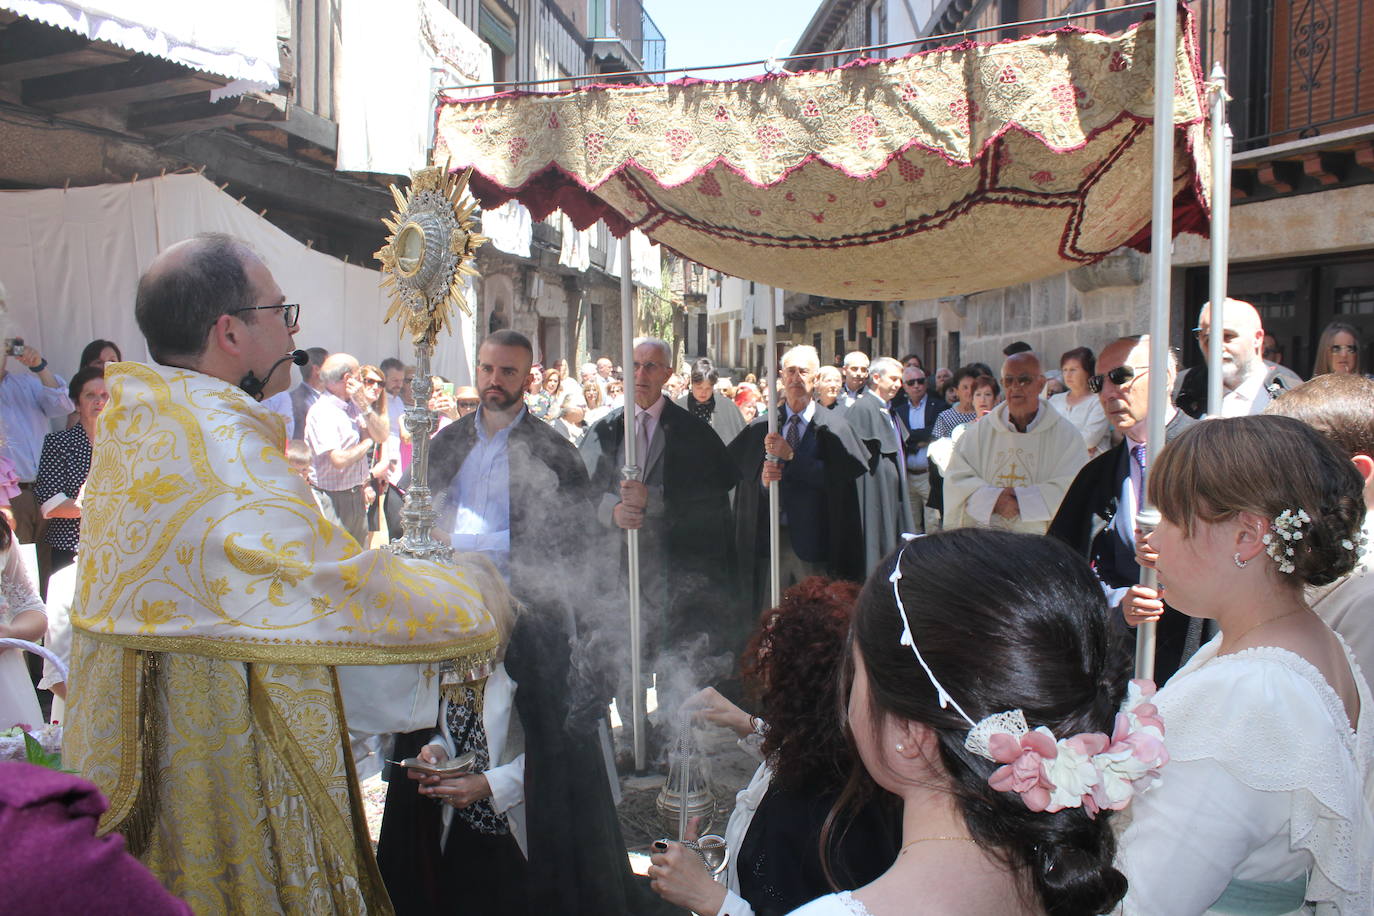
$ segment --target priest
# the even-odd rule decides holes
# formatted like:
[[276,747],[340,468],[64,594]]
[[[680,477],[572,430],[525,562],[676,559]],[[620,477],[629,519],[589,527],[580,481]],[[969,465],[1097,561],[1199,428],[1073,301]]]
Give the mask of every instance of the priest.
[[457,680],[486,672],[497,638],[484,602],[505,595],[489,565],[449,568],[364,550],[320,514],[304,482],[286,465],[284,421],[255,400],[283,390],[300,306],[288,304],[267,267],[245,244],[229,236],[204,234],[161,252],[140,281],[134,312],[155,364],[119,363],[106,370],[112,398],[101,418],[87,488],[78,589],[71,615],[74,632],[65,749],[67,762],[98,785],[111,804],[98,829],[123,833],[132,852],[198,913],[389,913],[393,910],[377,871],[358,794],[335,669],[340,664],[432,663],[441,677]]
[[1044,535],[1068,489],[1088,457],[1076,428],[1039,396],[1046,383],[1039,359],[1033,352],[1023,350],[1007,358],[1001,371],[1006,400],[978,421],[967,425],[955,443],[944,483],[945,529],[978,525]]

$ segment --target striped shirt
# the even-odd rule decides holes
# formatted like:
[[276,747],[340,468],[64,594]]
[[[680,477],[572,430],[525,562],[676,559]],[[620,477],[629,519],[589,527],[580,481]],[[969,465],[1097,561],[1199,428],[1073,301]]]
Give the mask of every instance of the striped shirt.
[[362,439],[360,410],[354,404],[345,402],[333,393],[323,393],[308,411],[305,427],[305,440],[313,455],[309,475],[311,484],[320,490],[333,491],[348,490],[361,485],[367,479],[370,467],[367,454],[363,453],[353,463],[342,468],[335,467],[330,458],[330,453],[337,450],[345,450],[356,446]]

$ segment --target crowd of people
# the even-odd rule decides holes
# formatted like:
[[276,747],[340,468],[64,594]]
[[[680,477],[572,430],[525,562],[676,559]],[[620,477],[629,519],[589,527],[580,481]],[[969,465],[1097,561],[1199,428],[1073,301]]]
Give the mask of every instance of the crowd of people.
[[[1374,500],[1374,383],[1360,374],[1360,336],[1346,324],[1327,329],[1311,382],[1264,361],[1265,332],[1252,305],[1227,300],[1222,366],[1151,366],[1143,335],[1068,350],[1052,367],[1026,344],[1008,346],[1002,365],[928,369],[921,358],[850,353],[830,368],[805,344],[781,355],[776,392],[755,377],[727,378],[706,358],[680,364],[665,341],[640,338],[623,373],[608,356],[578,367],[537,364],[530,340],[506,329],[480,342],[472,387],[416,378],[411,366],[311,348],[295,387],[274,370],[307,322],[250,248],[227,236],[200,236],[161,253],[140,283],[135,312],[153,361],[124,362],[115,343],[93,341],[67,384],[30,345],[7,347],[0,379],[7,496],[0,637],[48,638],[72,673],[43,679],[68,705],[65,763],[101,789],[20,768],[0,779],[0,824],[20,857],[62,833],[68,882],[44,906],[94,906],[98,888],[119,881],[147,912],[426,912],[651,914],[863,916],[927,913],[1374,913],[1374,712],[1362,670],[1374,670],[1373,590],[1364,553]],[[729,865],[715,880],[689,843],[658,843],[645,880],[631,873],[617,816],[618,772],[633,766],[625,720],[652,686],[659,691],[649,750],[662,751],[682,712],[732,732],[758,765],[728,824]],[[415,435],[429,436],[435,536],[456,552],[446,565],[375,549],[398,536]],[[379,744],[392,764],[375,862],[360,817],[358,777]],[[0,667],[0,717],[40,715],[29,673]],[[1157,623],[1155,681],[1130,680],[1134,628]],[[644,664],[640,682],[629,677],[628,587],[638,582]],[[778,491],[781,604],[771,602],[769,487]],[[1207,372],[1223,373],[1221,416],[1205,417]],[[1147,453],[1150,410],[1164,411],[1167,447]],[[32,582],[12,544],[46,544]],[[1152,532],[1136,530],[1136,511],[1148,497],[1164,519]],[[1150,372],[1167,373],[1168,403],[1150,404]],[[434,422],[404,419],[426,386]],[[627,434],[636,436],[636,473],[625,474]],[[639,531],[633,571],[620,534]],[[625,397],[635,399],[635,429],[625,429]]]

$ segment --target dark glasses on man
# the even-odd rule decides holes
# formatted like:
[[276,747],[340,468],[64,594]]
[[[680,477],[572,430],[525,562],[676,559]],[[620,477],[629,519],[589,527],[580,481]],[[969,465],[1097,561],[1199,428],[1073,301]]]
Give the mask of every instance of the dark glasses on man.
[[1122,365],[1104,374],[1099,374],[1089,377],[1088,386],[1093,393],[1100,393],[1104,385],[1104,380],[1108,380],[1113,384],[1119,387],[1125,386],[1139,375],[1143,375],[1148,369],[1137,370],[1129,365]]

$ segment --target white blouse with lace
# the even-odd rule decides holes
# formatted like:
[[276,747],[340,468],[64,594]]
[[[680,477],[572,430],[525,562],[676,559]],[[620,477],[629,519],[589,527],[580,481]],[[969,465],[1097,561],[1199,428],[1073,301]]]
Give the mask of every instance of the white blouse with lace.
[[[36,729],[44,724],[43,718],[26,664],[24,651],[17,648],[0,648],[0,730],[6,730],[16,724],[26,724]],[[44,606],[17,550],[12,546],[0,552],[0,617],[0,623],[11,625],[18,614],[31,610],[44,611]]]
[[1342,701],[1316,668],[1295,653],[1276,647],[1259,647],[1219,657],[1220,636],[1198,651],[1156,696],[1171,759],[1159,783],[1134,800],[1124,817],[1117,863],[1130,882],[1121,912],[1129,915],[1197,912],[1363,914],[1374,912],[1374,812],[1374,706],[1369,687],[1348,647],[1341,643],[1357,683],[1360,708],[1357,728],[1352,731]]

